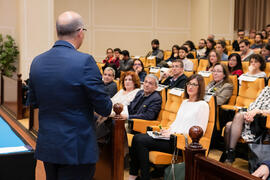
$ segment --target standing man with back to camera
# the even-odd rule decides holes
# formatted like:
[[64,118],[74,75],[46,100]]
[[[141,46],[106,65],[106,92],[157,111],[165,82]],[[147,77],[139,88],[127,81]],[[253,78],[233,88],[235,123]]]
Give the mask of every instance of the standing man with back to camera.
[[111,113],[112,103],[108,95],[105,93],[101,75],[95,61],[91,55],[77,51],[83,42],[85,29],[80,15],[72,11],[68,11],[61,14],[57,20],[56,25],[58,40],[50,50],[34,58],[30,70],[30,97],[29,101],[31,106],[39,108],[39,129],[35,155],[37,159],[43,161],[46,173],[47,180],[87,180],[92,179],[95,171],[95,164],[98,159],[98,149],[95,132],[94,111],[103,116],[107,116]]

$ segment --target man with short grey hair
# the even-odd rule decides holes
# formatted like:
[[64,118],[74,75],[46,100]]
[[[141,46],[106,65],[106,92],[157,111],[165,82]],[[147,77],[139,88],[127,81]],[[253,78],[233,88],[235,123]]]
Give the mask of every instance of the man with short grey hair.
[[94,59],[91,55],[77,51],[83,42],[85,29],[80,15],[72,11],[68,11],[61,14],[58,18],[56,24],[58,39],[50,50],[34,58],[30,68],[29,83],[29,101],[31,106],[39,109],[39,129],[35,155],[37,159],[43,161],[46,173],[46,180],[62,180],[66,179],[73,180],[87,180],[92,179],[95,171],[95,164],[98,159],[98,149],[95,130],[94,111],[103,116],[107,116],[111,113],[112,103],[104,88],[101,75]]
[[130,104],[128,107],[128,111],[129,115],[128,116],[122,115],[116,115],[115,119],[119,119],[123,120],[130,119],[139,119],[152,120],[156,120],[157,117],[161,109],[162,99],[160,95],[156,90],[158,86],[158,79],[155,75],[151,74],[150,74],[145,77],[145,79],[143,85],[143,90],[138,91],[134,99]]

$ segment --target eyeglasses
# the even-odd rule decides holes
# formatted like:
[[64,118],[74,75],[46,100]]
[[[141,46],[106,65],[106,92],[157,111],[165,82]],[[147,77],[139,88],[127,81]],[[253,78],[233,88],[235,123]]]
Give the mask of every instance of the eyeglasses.
[[186,82],[186,86],[190,86],[197,87],[200,85],[198,84],[192,83],[188,82],[187,84]]
[[223,73],[223,71],[217,71],[213,70],[212,73]]
[[82,31],[86,31],[88,30],[84,28],[80,28],[75,31],[77,31],[84,30]]

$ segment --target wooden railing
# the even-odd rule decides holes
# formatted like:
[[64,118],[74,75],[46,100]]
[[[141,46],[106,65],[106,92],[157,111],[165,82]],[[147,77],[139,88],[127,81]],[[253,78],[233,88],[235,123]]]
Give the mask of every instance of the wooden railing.
[[22,119],[23,117],[23,110],[22,97],[23,99],[22,92],[22,85],[21,74],[18,74],[16,79],[11,78],[3,75],[1,75],[1,105],[6,112],[10,114],[13,118],[18,119]]
[[215,160],[205,157],[205,152],[206,150],[202,148],[202,147],[198,142],[202,135],[202,131],[198,133],[198,131],[191,128],[190,131],[190,136],[192,139],[192,143],[185,148],[185,180],[229,180],[227,179],[234,180],[259,180],[261,179],[251,175],[247,172],[234,168],[228,165],[226,165]]

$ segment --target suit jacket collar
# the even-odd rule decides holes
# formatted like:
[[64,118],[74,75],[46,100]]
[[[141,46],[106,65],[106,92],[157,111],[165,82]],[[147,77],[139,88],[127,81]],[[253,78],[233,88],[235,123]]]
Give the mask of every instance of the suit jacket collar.
[[75,49],[76,50],[74,46],[70,43],[67,41],[61,40],[57,40],[59,41],[56,41],[53,47],[60,46],[65,46],[69,48]]

